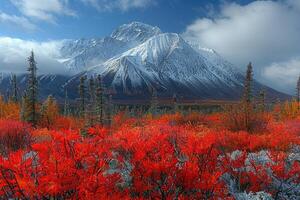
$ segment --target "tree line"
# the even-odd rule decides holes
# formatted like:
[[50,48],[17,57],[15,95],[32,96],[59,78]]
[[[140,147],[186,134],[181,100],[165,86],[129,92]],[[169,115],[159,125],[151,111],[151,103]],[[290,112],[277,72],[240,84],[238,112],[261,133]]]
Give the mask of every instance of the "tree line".
[[[77,115],[81,118],[85,119],[86,127],[89,127],[97,125],[106,125],[110,126],[112,121],[113,109],[112,94],[104,85],[101,75],[98,75],[89,77],[85,75],[79,78],[78,92],[79,96],[77,104]],[[52,95],[49,95],[45,102],[40,106],[39,106],[37,69],[37,65],[33,50],[28,58],[27,79],[27,86],[21,98],[19,100],[17,81],[17,76],[12,74],[11,81],[11,90],[9,100],[13,102],[21,102],[21,118],[22,120],[31,124],[35,127],[37,126],[38,122],[45,113],[49,114],[50,110],[54,109],[59,110],[56,101]],[[244,114],[244,118],[243,123],[247,130],[250,131],[252,122],[251,119],[256,109],[262,112],[266,111],[266,94],[264,90],[261,91],[254,101],[254,97],[252,92],[253,82],[253,68],[251,63],[249,63],[246,72],[243,95],[238,110],[241,110]],[[159,104],[157,91],[154,87],[151,93],[152,93],[150,106],[148,110],[151,114],[155,115],[158,114],[158,110]],[[63,110],[63,114],[66,116],[71,115],[70,106],[67,89],[65,87],[65,97]],[[299,110],[300,108],[300,77],[299,75],[296,88],[296,99]],[[176,94],[174,94],[172,102],[173,103],[172,112],[175,113],[179,111],[178,98]]]

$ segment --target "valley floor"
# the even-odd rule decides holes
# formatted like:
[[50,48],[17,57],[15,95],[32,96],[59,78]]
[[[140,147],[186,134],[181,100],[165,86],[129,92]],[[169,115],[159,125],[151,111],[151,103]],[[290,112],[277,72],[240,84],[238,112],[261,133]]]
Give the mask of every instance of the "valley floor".
[[273,112],[264,112],[251,121],[255,124],[253,129],[246,131],[237,122],[245,123],[242,112],[236,117],[232,111],[209,114],[192,113],[184,115],[178,113],[156,116],[149,114],[139,117],[129,117],[125,111],[114,116],[110,126],[93,125],[88,127],[84,119],[63,116],[50,111],[48,117],[39,121],[37,129],[19,120],[18,108],[12,105],[1,105],[0,122],[0,199],[164,199],[236,199],[240,200],[249,199],[292,199],[296,200],[300,198],[300,112],[290,107],[275,107]]

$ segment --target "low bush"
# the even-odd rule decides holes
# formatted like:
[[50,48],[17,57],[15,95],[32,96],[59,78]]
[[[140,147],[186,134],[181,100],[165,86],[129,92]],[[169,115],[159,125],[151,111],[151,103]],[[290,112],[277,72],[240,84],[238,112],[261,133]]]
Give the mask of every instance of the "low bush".
[[23,149],[29,146],[31,142],[30,126],[29,125],[22,122],[10,120],[0,120],[0,152],[2,155],[6,155],[10,153],[12,151],[16,151],[20,149]]

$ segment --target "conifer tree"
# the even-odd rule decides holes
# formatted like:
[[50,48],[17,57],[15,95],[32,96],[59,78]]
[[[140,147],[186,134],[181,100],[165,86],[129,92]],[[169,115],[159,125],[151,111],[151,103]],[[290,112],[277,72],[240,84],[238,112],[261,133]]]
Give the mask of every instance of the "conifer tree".
[[8,89],[7,88],[5,95],[3,96],[4,98],[4,100],[9,101],[11,100],[10,90]]
[[46,127],[49,128],[54,124],[55,120],[59,115],[59,109],[57,103],[55,99],[52,95],[49,95],[48,97],[42,105],[41,108],[40,114],[40,118],[39,122],[41,125]]
[[300,75],[297,82],[297,97],[298,109],[300,109]]
[[26,121],[25,110],[26,112],[26,105],[28,104],[27,95],[25,91],[21,99],[21,104],[20,117],[22,121]]
[[91,112],[91,104],[87,104],[84,115],[85,127],[88,128],[93,126],[94,125],[93,118]]
[[78,90],[79,88],[79,113],[80,117],[84,117],[85,115],[86,99],[86,88],[85,84],[86,76],[82,76],[81,78],[80,76],[80,82]]
[[15,74],[13,74],[11,78],[11,91],[12,89],[11,93],[11,97],[10,99],[14,102],[16,102],[14,103],[18,102],[18,95],[17,82],[17,78]]
[[67,88],[65,88],[65,92],[64,103],[64,116],[68,116],[70,113],[69,114],[70,110],[69,112],[69,106],[68,93]]
[[265,112],[266,106],[266,95],[265,90],[261,90],[259,94],[259,102],[260,110],[261,112]]
[[[88,134],[88,130],[91,126],[90,124],[89,115],[87,114],[90,114],[86,111],[83,113],[84,117],[83,115],[84,119],[84,127],[80,130],[80,134],[84,137],[86,137]],[[90,109],[89,108],[89,105],[88,104],[86,110]]]
[[112,94],[110,93],[108,94],[107,109],[106,115],[107,121],[107,125],[110,127],[112,124],[113,106],[112,101]]
[[38,119],[37,105],[38,101],[38,88],[37,71],[36,60],[35,62],[34,52],[32,51],[30,56],[28,59],[29,64],[28,71],[28,80],[26,92],[26,103],[24,108],[25,108],[24,112],[25,120],[26,121],[30,123],[35,127],[36,127]]
[[103,125],[104,111],[104,99],[103,92],[104,94],[104,89],[102,81],[101,75],[98,75],[97,78],[97,86],[95,96],[96,100],[96,108],[97,122],[98,124]]
[[154,88],[152,88],[152,92],[151,103],[150,110],[152,114],[153,116],[154,114],[154,116],[158,114],[158,99],[157,90]]
[[95,86],[95,82],[93,77],[91,77],[89,81],[89,91],[90,99],[90,103],[94,104],[95,100],[95,89],[96,91]]
[[252,90],[253,74],[253,70],[251,62],[250,62],[247,67],[245,82],[244,87],[244,92],[243,101],[242,103],[244,108],[245,122],[245,126],[248,132],[250,132],[251,126],[251,119],[253,110],[252,103]]
[[277,98],[274,103],[273,109],[275,112],[275,117],[276,121],[279,121],[281,116],[282,107],[282,103],[280,99],[278,98]]
[[95,82],[93,77],[91,77],[89,81],[89,102],[87,107],[85,116],[86,118],[86,123],[90,126],[94,126],[97,122],[96,117],[96,105],[95,103],[96,99]]
[[246,76],[244,87],[244,94],[243,99],[245,103],[250,104],[252,100],[252,88],[253,74],[253,70],[251,62],[250,62],[247,67]]
[[177,96],[175,93],[173,96],[173,111],[175,115],[178,111],[178,101]]

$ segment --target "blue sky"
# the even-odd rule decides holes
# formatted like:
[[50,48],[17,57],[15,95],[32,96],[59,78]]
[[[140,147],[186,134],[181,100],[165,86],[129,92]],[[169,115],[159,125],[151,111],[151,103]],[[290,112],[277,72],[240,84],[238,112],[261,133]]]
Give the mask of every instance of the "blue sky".
[[[63,11],[55,12],[48,11],[52,16],[52,21],[41,19],[37,16],[31,16],[23,12],[14,2],[18,2],[18,0],[1,0],[0,8],[0,12],[13,16],[24,17],[29,20],[36,27],[34,31],[30,29],[27,30],[22,27],[17,27],[13,25],[5,23],[0,23],[0,36],[5,36],[16,37],[24,39],[45,40],[88,37],[100,37],[108,35],[119,25],[133,21],[139,21],[160,27],[163,31],[180,33],[184,31],[187,25],[191,23],[199,17],[209,17],[212,8],[217,9],[223,1],[213,0],[167,0],[145,1],[145,6],[141,5],[134,6],[130,8],[120,8],[116,6],[110,9],[100,9],[91,3],[87,3],[82,0],[69,0],[65,7],[74,13],[70,15],[62,12]],[[235,1],[243,5],[252,1],[248,0]],[[101,4],[101,0],[98,2]],[[130,5],[130,0],[128,1]]]
[[55,72],[54,67],[48,64],[53,62],[53,57],[59,57],[59,45],[63,39],[72,39],[98,37],[102,37],[110,35],[112,31],[122,24],[137,21],[160,27],[163,32],[175,32],[181,34],[184,39],[195,42],[204,47],[213,49],[243,72],[251,60],[255,70],[255,78],[261,82],[278,90],[292,94],[295,94],[295,86],[300,73],[300,0],[1,0],[0,9],[0,72],[7,71],[15,71],[18,67],[23,70],[24,60],[32,48],[36,51],[44,72]]

